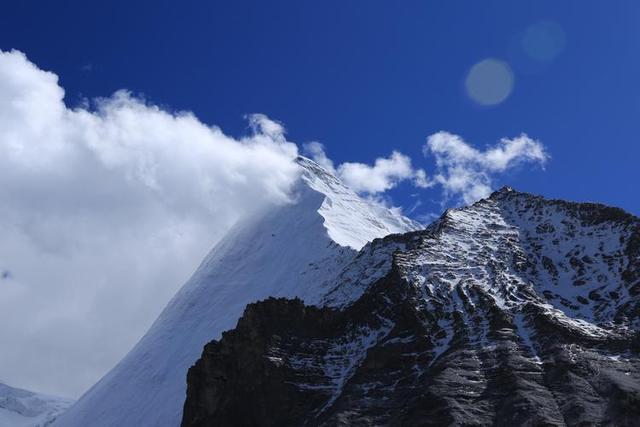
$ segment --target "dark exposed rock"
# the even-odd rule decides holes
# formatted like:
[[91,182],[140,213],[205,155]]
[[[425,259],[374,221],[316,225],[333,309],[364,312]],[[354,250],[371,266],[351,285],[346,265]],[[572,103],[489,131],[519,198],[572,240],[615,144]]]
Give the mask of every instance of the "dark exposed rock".
[[334,289],[327,294],[324,307],[305,306],[300,300],[271,299],[248,305],[236,328],[206,346],[201,357],[190,370],[182,426],[487,425],[507,426],[532,425],[599,425],[634,426],[640,419],[640,283],[639,220],[619,209],[598,205],[546,200],[506,188],[466,209],[448,211],[427,230],[380,238],[364,248],[352,265],[337,277]]

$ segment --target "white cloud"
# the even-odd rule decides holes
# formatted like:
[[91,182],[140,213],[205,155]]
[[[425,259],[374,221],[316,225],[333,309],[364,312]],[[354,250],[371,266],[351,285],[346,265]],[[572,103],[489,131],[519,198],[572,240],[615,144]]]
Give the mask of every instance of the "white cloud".
[[395,187],[401,182],[407,180],[412,180],[414,185],[421,188],[426,188],[432,185],[429,181],[424,170],[413,168],[409,157],[395,150],[388,158],[377,158],[373,166],[356,162],[345,162],[335,168],[333,162],[327,157],[323,144],[316,142],[304,144],[305,153],[320,165],[333,172],[348,186],[356,192],[372,195],[383,193]]
[[414,173],[411,164],[410,158],[396,151],[394,151],[389,158],[380,158],[376,159],[373,166],[362,163],[342,163],[338,168],[338,173],[342,180],[356,192],[362,192],[374,194],[384,192],[396,186],[398,182],[412,177]]
[[530,138],[525,133],[518,137],[511,139],[504,138],[500,140],[499,144],[483,153],[483,161],[486,167],[492,171],[501,172],[518,164],[525,162],[531,162],[538,163],[543,166],[549,157],[541,143]]
[[416,169],[413,178],[413,182],[416,187],[424,189],[432,187],[435,183],[428,178],[426,173],[425,170],[421,169]]
[[238,140],[226,135],[218,128],[205,125],[190,113],[170,113],[122,91],[96,102],[93,109],[83,108],[69,109],[63,102],[64,93],[55,74],[38,69],[21,52],[0,52],[0,272],[4,272],[0,281],[0,377],[5,381],[37,390],[77,395],[109,369],[137,340],[211,247],[237,219],[270,203],[287,203],[289,189],[299,172],[293,160],[297,154],[297,145],[286,141],[283,126],[260,114],[248,117],[254,133]]
[[281,123],[273,120],[263,114],[258,113],[247,116],[249,123],[254,135],[258,135],[258,139],[263,136],[269,139],[265,142],[269,143],[273,141],[282,142],[286,142],[286,138],[284,137],[285,129]]
[[460,196],[465,203],[470,203],[489,195],[491,191],[492,176],[525,162],[537,163],[543,166],[549,157],[541,143],[530,138],[524,134],[512,139],[503,138],[496,146],[489,148],[485,151],[479,151],[464,141],[460,136],[442,131],[429,136],[423,150],[425,156],[434,155],[437,169],[433,181],[443,186],[446,196]]

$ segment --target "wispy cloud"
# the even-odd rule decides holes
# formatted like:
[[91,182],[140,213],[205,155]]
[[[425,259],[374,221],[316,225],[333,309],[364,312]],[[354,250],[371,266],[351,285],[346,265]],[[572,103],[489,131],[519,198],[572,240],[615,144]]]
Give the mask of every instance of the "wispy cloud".
[[[414,167],[409,157],[395,150],[390,156],[377,158],[372,165],[356,162],[347,162],[337,165],[327,156],[324,146],[318,142],[312,142],[304,145],[304,152],[318,163],[338,176],[349,186],[356,191],[388,205],[390,199],[384,194],[404,181],[410,181],[415,188],[428,189],[438,185],[442,188],[441,204],[446,204],[448,200],[455,198],[467,204],[488,196],[492,190],[493,179],[497,175],[524,163],[532,163],[544,166],[549,157],[543,144],[523,134],[514,138],[502,138],[497,144],[482,151],[463,140],[460,136],[445,131],[441,131],[429,136],[423,148],[423,152],[428,161],[436,163],[430,175],[423,169]],[[408,212],[414,212],[418,207],[412,206]]]
[[498,144],[483,151],[478,150],[466,142],[459,136],[444,131],[440,131],[428,137],[423,149],[425,156],[435,158],[436,170],[432,180],[442,186],[447,197],[461,197],[465,203],[469,203],[489,195],[492,188],[492,179],[495,174],[503,172],[523,163],[532,163],[544,166],[549,157],[543,145],[524,134],[512,139],[504,138],[500,140]]
[[381,157],[376,159],[373,165],[357,162],[347,162],[340,164],[336,169],[332,160],[327,157],[323,145],[317,142],[313,142],[304,145],[305,152],[315,161],[341,178],[344,183],[355,191],[369,195],[381,194],[396,187],[401,181],[411,180],[416,187],[427,188],[433,184],[427,180],[426,172],[421,169],[414,169],[410,157],[394,150],[389,157]]
[[321,166],[334,174],[338,173],[337,172],[334,166],[334,162],[327,156],[324,145],[322,143],[315,141],[303,144],[303,150],[304,154],[308,156]]

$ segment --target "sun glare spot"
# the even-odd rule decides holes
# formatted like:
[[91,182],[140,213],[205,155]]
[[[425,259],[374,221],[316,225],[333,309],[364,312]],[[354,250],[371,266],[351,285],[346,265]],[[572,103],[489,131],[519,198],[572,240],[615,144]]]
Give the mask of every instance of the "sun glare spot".
[[493,58],[488,58],[479,62],[472,66],[467,75],[465,82],[466,91],[471,99],[479,104],[488,106],[492,105],[496,105],[502,102],[509,96],[512,91],[514,83],[514,77],[510,66],[505,62],[501,60]]
[[534,24],[527,28],[522,38],[522,47],[524,51],[531,59],[539,61],[551,61],[563,51],[565,46],[565,36],[561,26],[555,22],[543,21]]

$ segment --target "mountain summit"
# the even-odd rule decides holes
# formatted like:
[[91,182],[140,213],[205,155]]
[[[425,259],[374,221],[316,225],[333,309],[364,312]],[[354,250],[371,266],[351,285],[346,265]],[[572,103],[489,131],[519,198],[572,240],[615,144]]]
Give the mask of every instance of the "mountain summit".
[[56,426],[177,426],[180,422],[186,391],[186,372],[200,355],[203,347],[208,341],[218,338],[223,331],[233,328],[247,304],[272,296],[297,297],[310,304],[318,304],[335,283],[333,279],[356,257],[358,250],[372,240],[393,233],[399,233],[420,229],[421,225],[361,198],[313,161],[302,157],[297,160],[301,173],[292,195],[293,203],[273,207],[260,215],[237,224],[208,255],[191,278],[169,303],[147,333],[122,361],[86,393],[56,422]]
[[182,426],[237,425],[287,426],[306,425],[637,425],[640,412],[640,219],[618,209],[601,205],[550,200],[505,188],[468,207],[450,210],[425,230],[393,235],[374,240],[346,263],[316,307],[297,299],[273,298],[249,305],[235,328],[208,344],[190,372]]

